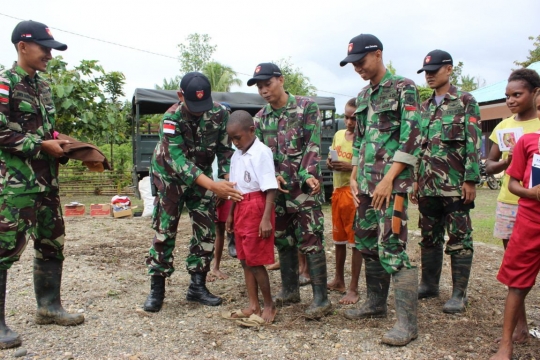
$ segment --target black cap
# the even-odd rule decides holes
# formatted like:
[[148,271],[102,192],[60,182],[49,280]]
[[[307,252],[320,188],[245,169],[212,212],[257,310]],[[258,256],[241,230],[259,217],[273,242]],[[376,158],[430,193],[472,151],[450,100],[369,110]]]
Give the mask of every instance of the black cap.
[[211,86],[207,77],[201,73],[197,72],[189,72],[183,76],[180,85],[180,89],[184,97],[184,101],[191,112],[205,112],[211,110],[213,106],[213,101],[211,95]]
[[445,65],[453,65],[453,60],[451,56],[448,52],[441,50],[437,49],[432,51],[428,53],[424,59],[423,63],[423,67],[417,71],[418,74],[424,71],[434,71],[440,68]]
[[252,86],[258,81],[267,80],[273,77],[278,77],[282,76],[282,72],[276,64],[272,63],[261,63],[255,68],[253,78],[249,79],[247,83],[248,86]]
[[30,20],[28,21],[22,21],[15,26],[12,35],[12,43],[17,45],[20,41],[29,42],[33,42],[43,46],[57,50],[63,51],[67,49],[67,45],[59,42],[55,40],[50,29],[45,24]]
[[352,63],[360,60],[364,58],[368,53],[379,50],[383,51],[383,46],[380,40],[376,36],[369,34],[361,34],[351,39],[348,46],[348,55],[345,59],[340,62],[340,66],[343,67],[348,63]]

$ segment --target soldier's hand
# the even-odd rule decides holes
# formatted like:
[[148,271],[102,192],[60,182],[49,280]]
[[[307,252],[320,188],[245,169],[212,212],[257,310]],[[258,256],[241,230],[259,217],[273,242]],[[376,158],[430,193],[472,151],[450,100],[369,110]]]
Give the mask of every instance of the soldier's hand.
[[42,141],[41,148],[41,150],[50,155],[56,158],[60,158],[60,157],[64,156],[64,152],[62,148],[62,146],[70,143],[70,141],[66,140],[44,140],[46,141]]
[[358,184],[356,180],[355,179],[351,179],[350,181],[350,185],[351,193],[353,198],[354,204],[357,209],[360,204],[360,201],[358,197]]
[[289,193],[289,190],[285,190],[282,186],[283,185],[287,185],[286,180],[285,182],[284,178],[280,175],[276,177],[276,178],[278,185],[278,190],[283,193]]
[[306,182],[311,189],[311,194],[309,195],[315,195],[321,192],[321,187],[319,181],[315,178],[311,177],[306,180]]
[[412,203],[416,205],[418,204],[418,184],[419,183],[415,182],[413,184],[413,192],[409,194],[409,199],[411,202]]
[[259,237],[263,238],[267,238],[271,236],[272,228],[272,226],[271,222],[267,219],[265,219],[263,218],[260,224],[259,229]]
[[464,199],[464,204],[468,204],[474,201],[476,197],[476,187],[474,183],[468,181],[463,183],[462,188],[462,197],[460,198]]
[[214,183],[210,190],[214,192],[218,197],[227,200],[231,200],[237,202],[243,200],[242,192],[234,189],[234,183],[227,181],[222,181],[218,182],[214,182]]
[[384,178],[383,178],[376,187],[373,196],[372,204],[373,208],[377,210],[381,210],[385,204],[389,206],[393,187],[393,182]]

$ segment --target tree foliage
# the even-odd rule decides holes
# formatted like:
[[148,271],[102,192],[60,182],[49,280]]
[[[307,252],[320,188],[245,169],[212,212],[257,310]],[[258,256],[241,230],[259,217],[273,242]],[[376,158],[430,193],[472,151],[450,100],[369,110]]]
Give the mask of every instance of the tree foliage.
[[210,61],[217,47],[216,45],[210,45],[211,37],[207,34],[192,33],[187,36],[187,44],[182,43],[177,45],[180,51],[179,61],[180,63],[180,71],[181,75],[194,71],[201,71],[206,63]]
[[229,66],[224,65],[215,61],[212,61],[205,64],[201,72],[208,78],[211,85],[212,91],[223,92],[229,92],[233,84],[238,86],[242,85],[242,81],[237,77],[237,73]]
[[309,78],[302,73],[300,68],[294,66],[291,62],[290,57],[286,59],[279,59],[275,64],[279,66],[284,77],[285,82],[284,85],[284,89],[290,93],[295,95],[308,96],[315,96],[317,90],[315,86],[311,84]]
[[425,85],[417,85],[417,87],[419,94],[420,101],[421,103],[430,98],[434,90],[429,87]]
[[179,90],[180,86],[181,76],[177,75],[178,76],[173,77],[168,80],[165,78],[163,79],[163,83],[161,86],[156,84],[154,89],[161,90],[175,90],[175,91]]
[[392,63],[392,61],[390,61],[386,66],[387,70],[393,75],[396,75],[396,70]]
[[514,64],[519,66],[525,68],[532,64],[532,63],[540,61],[540,35],[538,35],[535,39],[533,36],[529,36],[529,40],[533,41],[533,46],[535,47],[531,50],[529,50],[529,55],[528,55],[526,60],[521,62],[516,60]]

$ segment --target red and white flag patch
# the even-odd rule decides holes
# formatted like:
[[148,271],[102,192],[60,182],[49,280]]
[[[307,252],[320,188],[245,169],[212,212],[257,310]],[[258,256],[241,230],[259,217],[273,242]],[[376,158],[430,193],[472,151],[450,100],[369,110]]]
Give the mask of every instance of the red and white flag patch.
[[[5,84],[0,83],[0,103],[5,104],[7,104],[9,101],[9,86]],[[1,79],[0,81],[7,80],[5,79]]]
[[172,121],[165,120],[163,126],[163,132],[166,134],[175,134],[175,123]]

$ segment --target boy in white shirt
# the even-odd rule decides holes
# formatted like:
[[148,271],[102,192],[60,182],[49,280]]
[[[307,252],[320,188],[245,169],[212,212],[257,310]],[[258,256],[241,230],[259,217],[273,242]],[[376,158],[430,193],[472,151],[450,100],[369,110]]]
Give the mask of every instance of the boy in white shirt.
[[[255,136],[255,129],[252,116],[246,111],[239,110],[232,113],[227,126],[227,134],[237,149],[231,159],[230,174],[229,181],[235,183],[235,188],[243,193],[243,200],[232,205],[226,224],[226,228],[229,233],[234,231],[238,258],[243,266],[249,301],[248,308],[222,314],[226,319],[236,319],[240,325],[255,326],[273,322],[277,311],[272,299],[268,274],[264,265],[274,264],[274,240],[275,218],[274,202],[276,191],[278,187],[274,169],[273,155],[270,149]],[[264,307],[262,312],[259,303],[257,286],[262,292]]]

